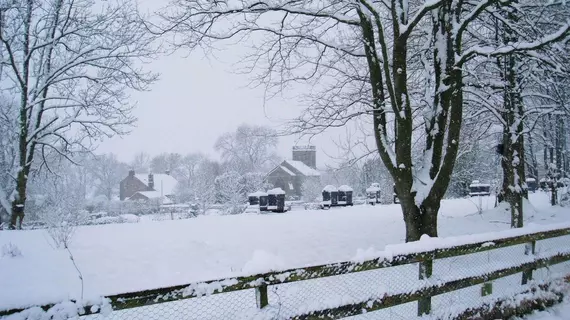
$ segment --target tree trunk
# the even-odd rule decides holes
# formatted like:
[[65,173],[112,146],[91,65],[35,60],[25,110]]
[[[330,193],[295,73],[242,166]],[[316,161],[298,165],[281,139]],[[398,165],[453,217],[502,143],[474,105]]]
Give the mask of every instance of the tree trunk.
[[556,124],[555,128],[556,128],[555,136],[556,156],[556,166],[558,170],[564,170],[563,155],[562,157],[563,151],[563,119],[561,115],[557,114],[555,117]]
[[535,152],[534,147],[535,146],[531,134],[528,134],[528,138],[529,146],[528,148],[530,157],[529,165],[528,165],[530,173],[530,176],[536,179],[538,184],[538,166],[537,157]]
[[[501,195],[510,206],[511,224],[511,228],[519,228],[523,226],[523,199],[526,192],[524,150],[524,108],[520,91],[520,83],[517,70],[518,64],[517,62],[518,58],[514,53],[497,59],[498,66],[501,71],[501,77],[505,84],[503,95],[503,109],[501,113],[503,124],[503,132],[502,136],[503,152],[501,160],[501,164],[503,171],[503,179]],[[502,39],[505,44],[517,42],[518,38],[517,33],[507,25],[503,23],[502,30],[496,29],[497,35],[502,32]],[[515,12],[509,12],[506,18],[511,21],[516,22],[518,18]]]
[[425,199],[420,206],[416,206],[413,196],[406,196],[400,200],[406,226],[406,242],[416,241],[420,240],[421,236],[425,234],[431,237],[438,237],[437,218],[440,205],[440,201],[436,199]]
[[24,169],[21,169],[18,174],[17,184],[16,189],[16,196],[12,203],[12,209],[9,228],[13,230],[22,228],[22,225],[25,214],[26,191],[27,187],[27,175]]
[[514,57],[510,56],[505,64],[507,68],[506,73],[507,77],[507,86],[505,90],[504,112],[503,117],[506,125],[503,129],[503,138],[504,152],[501,163],[503,170],[503,179],[502,192],[505,200],[510,204],[511,222],[511,228],[519,228],[523,226],[523,198],[526,190],[524,182],[525,175],[524,170],[524,149],[523,120],[524,112],[522,103],[519,92],[516,90],[517,84],[515,68],[516,66]]
[[557,186],[557,182],[555,178],[554,181],[551,181],[551,206],[556,206],[558,203],[558,197]]

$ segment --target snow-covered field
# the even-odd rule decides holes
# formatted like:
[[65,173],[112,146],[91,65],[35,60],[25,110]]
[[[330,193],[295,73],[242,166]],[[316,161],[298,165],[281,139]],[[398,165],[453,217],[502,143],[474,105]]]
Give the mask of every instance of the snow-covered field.
[[[195,219],[167,221],[142,221],[138,223],[85,226],[76,229],[69,248],[84,279],[84,298],[174,285],[278,269],[298,267],[349,260],[365,250],[382,250],[387,244],[401,243],[404,239],[404,225],[399,205],[381,205],[323,210],[293,211],[283,214],[220,216],[201,216]],[[66,250],[52,248],[50,238],[45,230],[0,232],[0,247],[17,247],[22,254],[15,257],[5,253],[0,259],[0,270],[3,275],[0,279],[0,310],[77,298],[81,296],[81,284],[76,270]],[[484,214],[477,214],[477,198],[446,200],[442,203],[439,220],[440,236],[452,236],[509,229],[509,214],[493,209],[494,197],[485,197],[482,202]],[[527,209],[526,223],[546,224],[570,221],[570,209],[549,206],[547,194],[537,193],[530,196],[532,206]]]

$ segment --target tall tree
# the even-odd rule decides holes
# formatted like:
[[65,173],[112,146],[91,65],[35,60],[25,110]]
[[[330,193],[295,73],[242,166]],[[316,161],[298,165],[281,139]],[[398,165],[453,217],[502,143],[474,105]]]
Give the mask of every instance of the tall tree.
[[141,173],[145,173],[149,171],[151,162],[151,158],[149,154],[144,152],[138,152],[134,157],[130,164],[131,168],[137,172]]
[[220,152],[224,161],[231,163],[231,166],[241,174],[249,172],[254,172],[263,171],[275,163],[277,159],[276,150],[278,140],[276,130],[263,126],[242,124],[237,128],[235,132],[228,132],[219,137],[215,145],[215,149]]
[[217,195],[217,201],[226,205],[227,214],[236,214],[241,213],[246,200],[245,195],[245,190],[246,186],[242,175],[241,175],[236,171],[228,171],[215,178],[216,193]]
[[162,153],[152,158],[150,165],[151,171],[155,173],[163,173],[168,172],[177,178],[179,178],[183,158],[181,154],[177,153]]
[[0,225],[8,225],[8,217],[11,211],[11,200],[13,199],[16,182],[14,178],[17,170],[18,149],[17,146],[17,125],[13,119],[17,117],[16,109],[12,101],[2,97],[0,101]]
[[183,157],[180,164],[177,191],[177,198],[181,201],[196,201],[198,194],[203,195],[198,189],[203,188],[208,188],[208,179],[212,184],[216,176],[215,176],[211,162],[205,155],[198,153],[192,153]]
[[201,213],[205,213],[209,206],[216,202],[216,186],[215,184],[216,178],[219,174],[219,165],[215,162],[207,159],[203,159],[198,170],[195,175],[192,183],[194,200],[199,205]]
[[128,174],[128,166],[125,164],[120,162],[115,154],[110,153],[110,154],[97,155],[90,161],[89,168],[93,177],[96,181],[97,195],[104,195],[108,200],[112,200],[119,195],[118,189],[121,181]]
[[180,168],[180,178],[182,179],[177,182],[183,185],[188,189],[193,189],[193,185],[196,180],[196,177],[199,171],[199,170],[203,170],[203,166],[207,165],[208,160],[206,156],[202,154],[198,153],[192,153],[188,154],[182,158]]
[[469,62],[479,56],[495,57],[518,51],[535,49],[536,45],[558,41],[568,32],[568,24],[563,24],[551,36],[541,37],[512,46],[479,46],[469,35],[480,26],[479,19],[491,9],[510,10],[510,1],[489,0],[467,1],[444,0],[426,1],[393,0],[381,2],[364,0],[352,1],[282,1],[278,0],[240,1],[173,0],[169,11],[162,14],[165,22],[162,32],[176,32],[182,46],[192,48],[220,40],[262,33],[262,38],[253,42],[254,52],[245,59],[249,70],[258,71],[257,83],[267,84],[269,90],[281,90],[296,82],[313,85],[307,99],[309,105],[296,124],[299,132],[314,134],[332,127],[345,126],[347,122],[368,117],[379,157],[394,181],[404,215],[407,242],[418,240],[422,234],[437,236],[437,216],[442,198],[449,184],[458,151],[464,101],[464,80]]
[[52,150],[65,157],[78,150],[91,149],[91,143],[102,137],[126,133],[128,128],[135,120],[131,114],[132,106],[128,103],[127,89],[143,90],[156,79],[156,75],[142,71],[138,62],[153,57],[155,52],[152,38],[138,18],[136,4],[130,0],[103,2],[96,6],[89,0],[51,0],[45,1],[15,0],[1,2],[0,40],[2,55],[3,75],[2,89],[15,93],[17,109],[17,142],[18,150],[15,195],[11,204],[11,229],[21,224],[24,217],[28,179],[36,157],[43,158],[47,150]]
[[[491,106],[502,129],[500,145],[498,149],[501,155],[501,165],[503,173],[503,179],[500,197],[509,204],[511,217],[511,228],[523,227],[523,199],[527,193],[526,178],[527,150],[524,137],[535,127],[537,120],[553,112],[552,100],[547,92],[540,92],[541,79],[547,71],[557,75],[564,70],[555,48],[558,44],[568,37],[567,13],[561,15],[557,8],[564,9],[561,4],[535,1],[512,1],[511,5],[502,10],[490,10],[488,18],[484,22],[489,30],[493,30],[494,37],[489,37],[489,33],[479,35],[477,39],[494,46],[507,49],[505,53],[495,57],[492,66],[486,66],[487,71],[479,75],[480,81],[487,82],[484,90],[488,92],[496,91],[496,103]],[[536,38],[546,40],[532,42]],[[491,84],[488,79],[495,80]]]

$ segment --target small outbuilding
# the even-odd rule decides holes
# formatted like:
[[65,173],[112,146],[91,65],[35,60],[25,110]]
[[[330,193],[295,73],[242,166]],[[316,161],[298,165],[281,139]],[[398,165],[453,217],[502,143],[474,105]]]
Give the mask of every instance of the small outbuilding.
[[332,185],[328,185],[323,188],[322,194],[323,200],[321,204],[322,207],[327,207],[336,206],[338,203],[338,188]]
[[380,203],[380,188],[379,183],[373,183],[371,186],[366,189],[367,199],[367,203],[374,205]]
[[346,185],[341,185],[338,189],[338,205],[348,206],[352,206],[353,204],[353,199],[352,201],[353,194],[353,190],[350,186]]
[[267,196],[267,193],[261,191],[257,191],[257,192],[249,194],[248,196],[248,200],[250,205],[260,205],[260,198],[263,196]]
[[538,184],[535,178],[527,178],[526,180],[527,188],[529,192],[535,192],[538,188]]
[[268,211],[279,212],[285,212],[285,194],[286,194],[284,190],[280,188],[275,188],[273,189],[272,189],[267,192],[268,198],[268,202],[267,209]]

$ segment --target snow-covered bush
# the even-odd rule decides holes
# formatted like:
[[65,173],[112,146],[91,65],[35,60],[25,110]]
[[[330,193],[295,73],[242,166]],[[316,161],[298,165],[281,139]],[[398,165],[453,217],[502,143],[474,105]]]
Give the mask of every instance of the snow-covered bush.
[[308,202],[304,204],[304,209],[307,210],[315,210],[320,209],[321,204],[317,202]]
[[565,207],[566,207],[570,206],[570,188],[566,187],[566,188],[565,192],[561,194],[560,199],[560,206]]
[[2,253],[1,257],[17,257],[22,256],[22,254],[20,250],[17,246],[10,242],[2,246]]
[[97,212],[105,209],[106,205],[110,202],[109,201],[106,196],[100,195],[86,200],[85,207],[86,210],[90,213]]
[[123,214],[119,216],[119,218],[121,223],[138,223],[140,220],[141,219],[137,216],[133,214]]
[[308,177],[303,183],[301,189],[304,200],[308,202],[313,202],[322,200],[322,193],[323,185],[318,177]]
[[244,194],[245,188],[243,177],[236,171],[229,171],[217,177],[215,181],[217,196],[219,202],[225,204],[224,212],[227,214],[236,214],[243,213],[246,199]]
[[111,200],[113,201],[108,201],[104,208],[103,208],[105,212],[107,212],[109,216],[119,216],[123,214],[146,215],[156,213],[159,211],[160,205],[159,201],[134,201],[128,200],[124,201],[116,200]]

